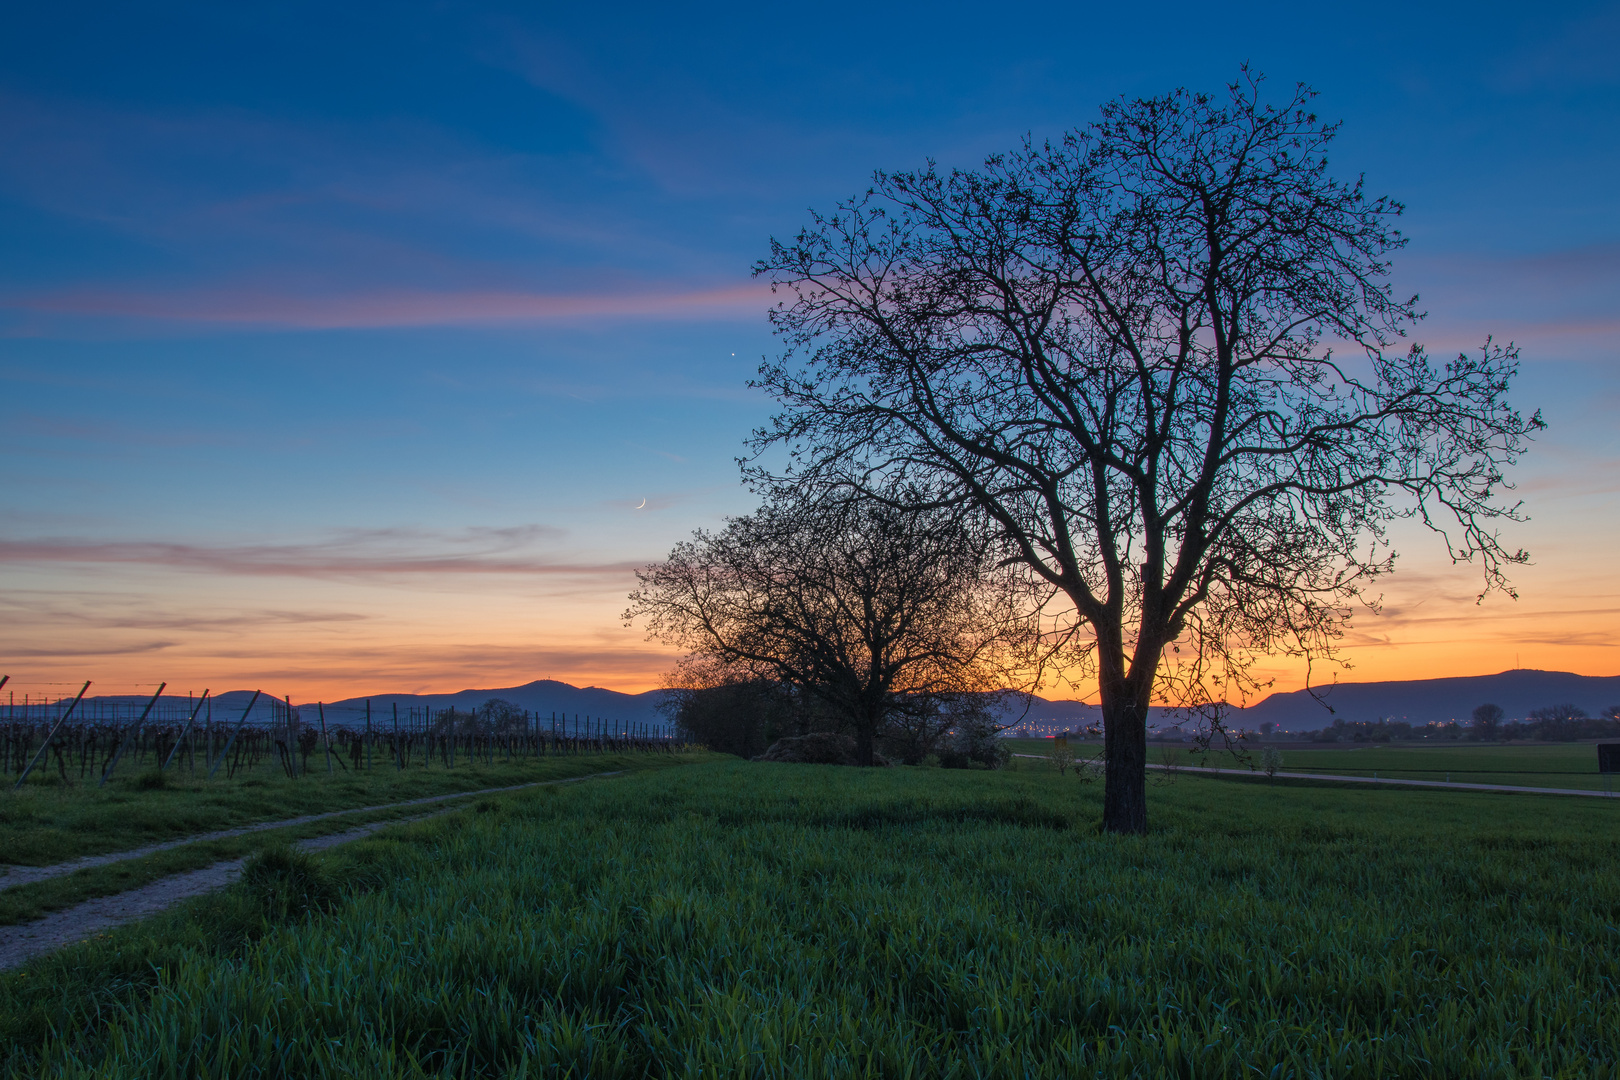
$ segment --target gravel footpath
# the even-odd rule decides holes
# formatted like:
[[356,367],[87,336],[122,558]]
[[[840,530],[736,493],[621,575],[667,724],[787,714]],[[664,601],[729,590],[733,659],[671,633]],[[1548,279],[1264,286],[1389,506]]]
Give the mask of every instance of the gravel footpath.
[[[40,955],[93,936],[111,928],[161,912],[175,903],[223,888],[238,879],[246,858],[219,862],[201,869],[174,875],[122,893],[87,901],[30,923],[0,928],[0,971],[11,970]],[[454,812],[461,807],[451,807],[420,815],[367,824],[339,833],[299,841],[290,846],[303,851],[318,851],[368,836],[386,827],[416,822]],[[441,801],[445,799],[568,783],[620,774],[616,771],[552,781],[545,781],[402,802],[391,806],[404,806]],[[292,825],[360,811],[354,810],[312,816],[195,837],[181,843]],[[177,842],[142,849],[142,853],[175,847]],[[78,860],[75,869],[82,865],[97,865]]]
[[[12,866],[0,867],[0,890],[66,875],[82,869],[133,859],[199,842],[230,838],[265,831],[310,823],[346,815],[372,812],[516,790],[561,781],[537,782],[424,797],[389,804],[341,810],[272,821],[201,834],[113,853],[83,857],[44,867]],[[613,772],[592,775],[613,775]]]

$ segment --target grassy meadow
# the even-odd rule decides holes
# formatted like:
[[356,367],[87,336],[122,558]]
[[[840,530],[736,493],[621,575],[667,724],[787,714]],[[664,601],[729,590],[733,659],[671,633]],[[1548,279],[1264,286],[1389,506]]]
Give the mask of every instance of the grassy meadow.
[[1100,788],[1029,764],[1008,772],[839,768],[713,761],[477,800],[477,806],[312,857],[268,859],[242,885],[0,976],[3,1075],[59,1077],[930,1076],[1620,1077],[1620,813],[1604,801],[1397,789],[1365,790],[1239,783],[1184,775],[1150,789],[1152,834],[1129,839],[1099,835]]
[[152,770],[116,777],[103,788],[91,781],[62,784],[53,776],[35,776],[18,791],[0,790],[0,864],[43,867],[77,857],[121,851],[207,832],[313,814],[394,803],[415,798],[561,778],[626,767],[667,755],[642,753],[608,754],[591,753],[484,761],[461,759],[452,768],[434,760],[399,769],[381,754],[370,770],[327,772],[318,753],[309,772],[292,779],[269,759],[229,780],[221,774],[212,780],[176,769],[160,777]]
[[[305,815],[385,805],[422,797],[579,777],[607,771],[631,771],[707,759],[708,754],[631,752],[575,754],[479,763],[397,769],[390,763],[365,772],[312,772],[294,779],[268,767],[233,779],[206,780],[172,772],[156,787],[151,772],[115,779],[102,789],[92,782],[67,785],[31,782],[15,793],[0,790],[0,865],[44,866],[81,856],[111,853],[245,825],[281,821]],[[22,923],[87,900],[136,888],[156,880],[302,839],[347,830],[364,823],[430,812],[438,807],[418,805],[353,814],[235,837],[207,840],[0,890],[0,926]]]
[[1381,744],[1319,749],[1283,750],[1285,770],[1360,776],[1376,775],[1404,779],[1445,780],[1522,786],[1603,790],[1604,778],[1597,770],[1597,751],[1591,743],[1470,745],[1453,743],[1436,745],[1412,744]]
[[[1605,791],[1605,777],[1597,771],[1597,751],[1592,743],[1506,744],[1448,743],[1324,744],[1319,748],[1281,748],[1283,771],[1323,773],[1360,777],[1382,777]],[[1230,753],[1213,752],[1201,757],[1176,744],[1154,744],[1149,747],[1149,761],[1229,768],[1243,768],[1242,761]],[[1045,755],[1051,750],[1051,739],[1008,740],[1017,754]],[[1101,745],[1076,742],[1072,743],[1078,758],[1101,752]],[[1258,743],[1249,749],[1248,760],[1258,771],[1260,751],[1266,744]],[[1620,784],[1611,776],[1609,785],[1620,793]]]

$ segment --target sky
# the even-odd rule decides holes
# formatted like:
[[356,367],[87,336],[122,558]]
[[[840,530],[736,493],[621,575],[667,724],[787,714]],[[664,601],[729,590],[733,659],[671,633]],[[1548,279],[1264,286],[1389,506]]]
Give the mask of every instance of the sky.
[[[1428,317],[1416,336],[1442,357],[1494,335],[1523,349],[1514,401],[1550,423],[1513,477],[1530,520],[1505,532],[1535,560],[1514,574],[1520,597],[1477,600],[1478,571],[1451,566],[1432,537],[1402,534],[1400,569],[1346,641],[1344,680],[1472,675],[1525,667],[1620,675],[1620,570],[1612,556],[1620,511],[1620,4],[1580,4],[884,5],[851,9],[772,5],[67,3],[9,6],[0,43],[0,664],[10,693],[115,692],[255,688],[309,702],[383,691],[450,691],[550,678],[635,692],[657,686],[675,656],[620,619],[635,570],[699,528],[752,508],[734,461],[772,408],[746,381],[776,349],[750,265],[819,210],[862,189],[874,169],[976,165],[985,155],[1087,124],[1108,98],[1223,87],[1247,60],[1279,87],[1310,83],[1323,116],[1343,120],[1331,167],[1407,204],[1394,283],[1421,296]],[[1279,690],[1302,685],[1299,663],[1266,662]]]

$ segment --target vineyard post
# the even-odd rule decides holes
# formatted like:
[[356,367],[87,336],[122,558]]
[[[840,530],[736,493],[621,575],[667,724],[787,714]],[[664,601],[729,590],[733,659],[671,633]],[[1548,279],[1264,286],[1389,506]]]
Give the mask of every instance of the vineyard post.
[[328,774],[331,775],[333,771],[331,752],[326,723],[324,719],[324,707],[322,702],[317,704],[322,740],[325,751],[325,757]]
[[372,747],[373,739],[372,730],[371,701],[367,698],[366,705],[366,766],[368,773],[372,767]]
[[166,682],[162,682],[136,722],[124,733],[106,766],[98,786],[104,787],[110,778],[122,754],[132,738],[138,737],[140,729],[166,687]]
[[183,742],[198,714],[202,710],[204,702],[208,700],[209,690],[205,689],[204,693],[195,706],[181,732],[177,737],[169,753],[159,767],[160,772],[164,771],[173,759],[176,752]]
[[263,691],[255,690],[255,691],[226,743],[214,760],[210,768],[207,779],[212,780],[219,766],[225,759],[238,737],[253,707]]
[[284,697],[287,711],[286,716],[286,735],[288,747],[288,755],[293,777],[296,778],[301,775],[298,758],[298,727],[295,717],[296,715],[291,704],[290,695]]
[[397,702],[392,702],[393,710],[394,745],[396,760],[396,764],[397,770],[403,770],[403,758],[401,754]]
[[[14,792],[20,787],[46,750],[60,727],[64,723],[81,701],[91,682],[87,680],[70,706],[58,719],[49,731],[40,749],[33,757],[21,773],[13,788]],[[26,712],[26,696],[25,698],[25,714]]]

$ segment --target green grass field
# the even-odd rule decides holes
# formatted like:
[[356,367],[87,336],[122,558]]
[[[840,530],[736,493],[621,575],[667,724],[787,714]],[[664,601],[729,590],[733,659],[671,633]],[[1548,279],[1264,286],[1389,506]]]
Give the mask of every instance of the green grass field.
[[[1447,742],[1437,745],[1409,743],[1350,745],[1325,745],[1321,748],[1297,749],[1289,747],[1282,750],[1283,771],[1338,774],[1348,776],[1432,780],[1538,787],[1605,790],[1605,778],[1598,772],[1596,747],[1588,743],[1540,744],[1476,744]],[[1245,767],[1229,753],[1212,752],[1202,759],[1175,745],[1151,745],[1148,760],[1157,763],[1166,757],[1184,764],[1202,763],[1221,768]],[[1048,754],[1051,740],[1008,740],[1018,754]],[[1074,743],[1076,754],[1100,751],[1100,746]],[[1258,768],[1261,743],[1250,749],[1249,760]],[[1611,777],[1608,785],[1620,792],[1620,784]]]
[[479,800],[479,807],[339,849],[278,886],[274,874],[0,976],[0,1040],[9,1076],[897,1076],[1620,1077],[1620,813],[1605,801],[1392,789],[1361,790],[1239,783],[1187,776],[1150,788],[1152,833],[1139,839],[1099,836],[1100,788],[1035,767],[1002,773],[924,769],[868,770],[713,762]]
[[1283,750],[1285,770],[1368,776],[1375,774],[1404,779],[1444,780],[1552,788],[1603,789],[1604,779],[1597,769],[1597,752],[1592,744],[1573,743],[1542,745],[1379,745],[1333,749]]
[[77,857],[115,852],[212,831],[318,813],[387,804],[414,798],[557,778],[621,767],[603,761],[633,762],[660,755],[585,753],[470,764],[464,757],[453,767],[420,763],[399,771],[380,755],[372,770],[327,773],[318,754],[308,775],[290,779],[270,760],[227,781],[222,774],[213,780],[171,769],[160,788],[147,787],[155,774],[132,770],[101,788],[92,781],[62,785],[49,776],[32,779],[18,791],[0,790],[0,863],[30,866],[49,865]]
[[[479,764],[397,770],[390,764],[367,772],[328,774],[319,770],[294,780],[265,768],[234,780],[205,780],[175,774],[162,789],[143,787],[142,773],[115,780],[107,785],[30,783],[16,793],[0,792],[0,864],[44,866],[81,856],[119,852],[223,829],[359,807],[379,806],[420,797],[584,776],[600,772],[661,767],[709,757],[704,754],[588,753]],[[368,822],[417,815],[437,808],[429,805],[354,814],[243,836],[203,841],[110,864],[83,868],[65,876],[0,889],[0,926],[19,924],[84,901],[136,888],[166,876],[241,857],[294,840],[340,832]]]

